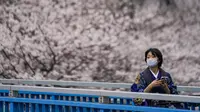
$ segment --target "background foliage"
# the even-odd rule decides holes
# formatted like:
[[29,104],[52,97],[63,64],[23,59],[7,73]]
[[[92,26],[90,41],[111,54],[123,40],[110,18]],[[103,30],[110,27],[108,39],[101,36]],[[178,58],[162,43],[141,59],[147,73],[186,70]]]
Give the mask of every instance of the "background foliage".
[[199,61],[200,47],[200,4],[199,0],[110,0],[0,0],[0,78],[7,78],[42,79],[65,80],[100,81],[113,82],[133,82],[135,75],[147,67],[144,61],[144,51],[151,47],[156,47],[161,50],[164,56],[163,68],[171,74],[177,84],[186,85],[200,85],[200,83],[196,83],[200,80],[200,59]]

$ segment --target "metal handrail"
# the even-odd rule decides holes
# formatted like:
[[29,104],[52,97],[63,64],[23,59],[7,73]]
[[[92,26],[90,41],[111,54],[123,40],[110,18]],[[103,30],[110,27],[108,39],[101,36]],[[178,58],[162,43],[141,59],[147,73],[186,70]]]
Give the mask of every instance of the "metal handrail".
[[[63,87],[67,86],[71,86],[86,87],[93,87],[110,88],[119,88],[130,89],[130,88],[132,84],[130,83],[117,83],[101,82],[91,82],[75,81],[64,81],[48,80],[32,80],[16,79],[0,79],[0,83],[3,84],[20,85],[30,85],[34,86],[38,85],[47,86],[63,86]],[[200,92],[200,87],[194,86],[177,86],[178,91],[191,92]]]

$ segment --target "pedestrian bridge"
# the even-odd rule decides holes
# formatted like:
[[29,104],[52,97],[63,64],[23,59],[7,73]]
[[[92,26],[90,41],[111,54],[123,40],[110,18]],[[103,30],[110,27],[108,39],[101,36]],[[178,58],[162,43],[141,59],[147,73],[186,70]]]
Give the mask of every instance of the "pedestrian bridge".
[[[185,112],[200,111],[200,96],[197,94],[200,93],[200,87],[186,86],[178,86],[177,88],[181,95],[174,95],[146,93],[138,93],[125,91],[130,88],[131,84],[129,83],[114,83],[92,82],[70,81],[57,81],[49,80],[51,81],[45,80],[47,81],[40,80],[36,81],[30,80],[14,80],[0,79],[0,112]],[[182,102],[184,105],[184,109],[176,109],[172,107],[170,108],[153,107],[145,106],[136,106],[133,102],[133,98],[151,99],[158,100],[163,100],[173,102]],[[193,93],[193,95],[190,94]]]

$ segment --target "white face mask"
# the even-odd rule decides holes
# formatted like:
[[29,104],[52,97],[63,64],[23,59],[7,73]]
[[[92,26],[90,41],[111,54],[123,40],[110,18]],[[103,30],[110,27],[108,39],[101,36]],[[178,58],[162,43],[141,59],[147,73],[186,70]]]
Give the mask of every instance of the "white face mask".
[[158,60],[157,58],[150,58],[148,59],[147,60],[147,65],[150,67],[155,67],[158,63],[157,59]]

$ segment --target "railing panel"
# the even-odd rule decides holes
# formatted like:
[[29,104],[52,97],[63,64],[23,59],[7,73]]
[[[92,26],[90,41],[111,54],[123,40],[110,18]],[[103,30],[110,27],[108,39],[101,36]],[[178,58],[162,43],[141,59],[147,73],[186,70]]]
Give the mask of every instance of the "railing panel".
[[5,108],[5,112],[8,112],[9,110],[9,102],[5,102],[5,103],[4,106],[5,104],[4,110]]
[[126,104],[129,105],[133,105],[131,104],[132,100],[128,99],[126,99]]
[[42,104],[42,111],[40,112],[48,112],[47,109],[49,108],[44,104]]
[[30,107],[29,103],[25,103],[25,112],[29,112]]
[[0,90],[0,96],[9,96],[9,90]]
[[51,95],[47,95],[46,98],[47,99],[51,99]]
[[46,95],[41,95],[41,99],[46,99]]
[[19,112],[23,112],[24,110],[24,103],[18,103],[18,105],[19,109],[18,107]]
[[70,106],[70,112],[76,112],[76,107],[74,106]]
[[79,96],[77,96],[76,99],[76,101],[81,101],[81,97]]
[[0,102],[0,112],[3,112],[4,103],[2,102]]
[[25,94],[18,94],[18,97],[25,98]]
[[[14,109],[14,103],[12,102],[10,102],[10,111],[11,112],[15,112]],[[9,110],[7,111],[4,112],[9,112]],[[3,111],[2,110],[2,112],[3,112]]]
[[50,112],[51,105],[44,104],[46,105],[42,108],[45,108],[45,112]]
[[75,112],[83,112],[83,107],[77,107],[76,109],[77,111]]
[[70,112],[70,107],[68,106],[64,106],[64,112]]
[[35,94],[30,94],[30,97],[34,99],[35,98]]
[[41,112],[40,108],[41,109],[40,107],[39,109],[39,104],[35,104],[35,112]]
[[64,97],[66,101],[69,101],[69,96],[66,96]]
[[87,101],[87,97],[82,97],[83,102],[86,102]]
[[64,96],[60,96],[60,100],[64,100]]
[[30,112],[35,112],[36,107],[35,109],[35,107],[36,105],[32,103],[30,105]]
[[25,98],[29,98],[29,94],[25,94]]
[[83,111],[81,112],[89,112],[90,111],[89,108],[83,107]]
[[91,102],[92,102],[93,97],[92,99],[92,97],[88,97],[88,101]]
[[55,105],[51,105],[51,109],[50,107],[51,112],[55,112],[55,108],[56,110]]
[[99,101],[99,99],[95,97],[94,100],[94,102],[98,103]]
[[70,96],[70,101],[75,101],[75,96]]
[[[24,91],[18,91],[22,94],[23,92],[26,93],[30,93],[32,94],[28,94],[33,98],[38,98],[40,95],[40,99],[42,99],[41,95],[38,94],[42,94],[45,95],[52,94],[48,96],[50,96],[52,100],[60,100],[61,96],[63,96],[63,97],[68,95],[71,98],[67,100],[70,101],[90,101],[91,103],[91,99],[94,99],[93,102],[99,103],[99,101],[98,96],[94,96],[93,94],[94,98],[90,98],[90,100],[87,100],[88,97],[90,97],[90,95],[73,94],[66,94],[56,93],[44,92],[40,92]],[[108,97],[112,100],[109,101],[113,104],[120,104],[120,98],[121,97]],[[134,105],[133,100],[132,102],[132,97],[131,99],[129,98],[122,98],[127,101],[124,101],[126,102],[121,101],[122,102],[126,105]],[[196,103],[195,104],[189,103],[188,102],[188,106],[187,108],[193,109],[198,107],[195,105]]]

